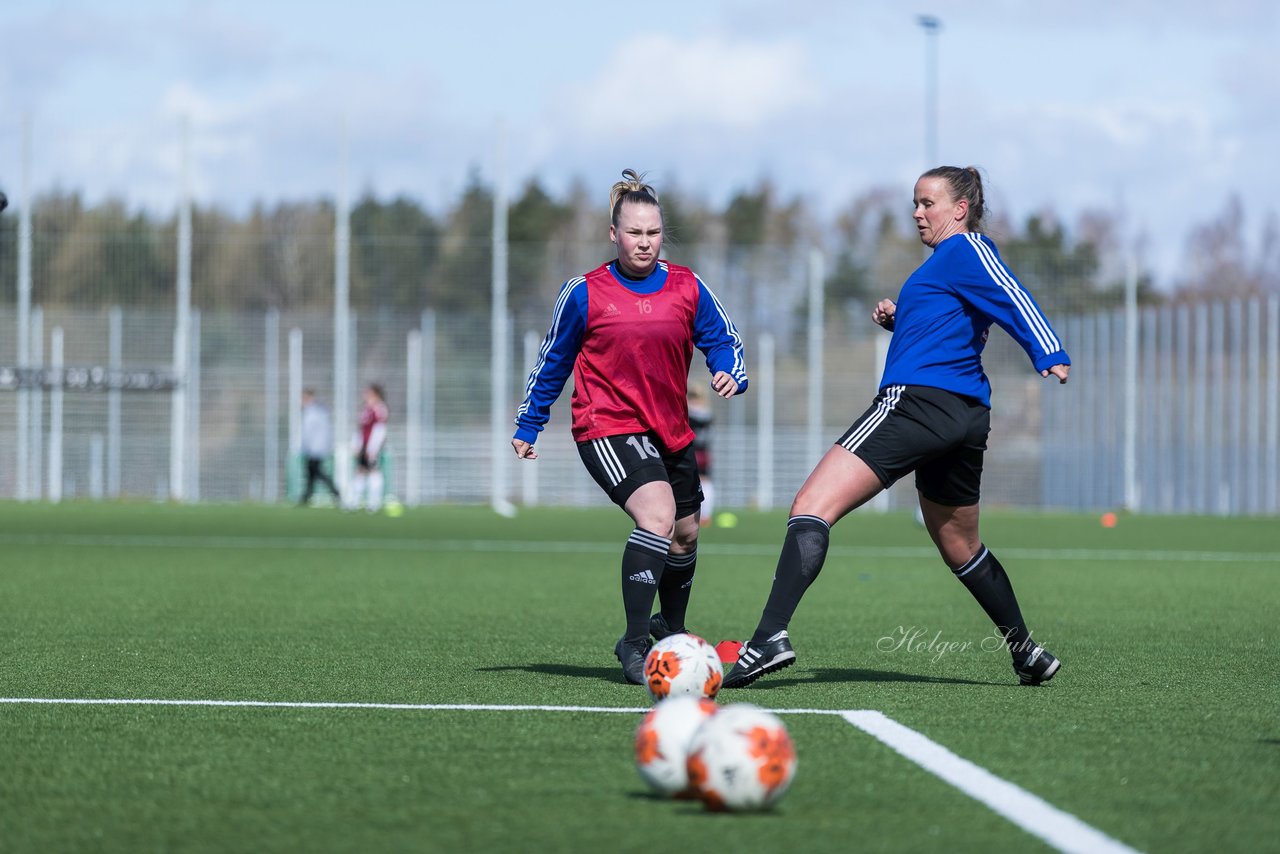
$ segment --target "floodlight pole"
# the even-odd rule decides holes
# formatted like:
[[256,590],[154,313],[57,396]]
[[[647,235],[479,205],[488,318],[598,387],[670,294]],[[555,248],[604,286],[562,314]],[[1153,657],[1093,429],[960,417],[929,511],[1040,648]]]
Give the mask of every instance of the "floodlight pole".
[[937,157],[938,113],[937,100],[938,80],[937,37],[942,25],[939,18],[928,15],[920,15],[917,19],[925,34],[925,151],[926,169],[931,169],[938,165]]

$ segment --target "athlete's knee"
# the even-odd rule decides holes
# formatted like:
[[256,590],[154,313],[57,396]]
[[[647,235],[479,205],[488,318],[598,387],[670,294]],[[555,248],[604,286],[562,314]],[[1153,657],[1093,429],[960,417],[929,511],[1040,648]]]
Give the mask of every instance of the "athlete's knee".
[[934,541],[941,557],[950,568],[954,569],[965,564],[973,558],[982,548],[981,538],[975,533],[971,535],[955,532],[940,532]]
[[796,494],[789,511],[789,519],[804,516],[819,516],[822,509],[819,501],[815,500],[816,492],[806,484]]
[[658,510],[638,510],[633,515],[633,519],[637,527],[663,537],[669,540],[674,540],[677,534],[674,516],[675,514]]
[[682,554],[690,552],[696,549],[700,528],[697,515],[693,514],[682,518],[675,521],[672,548],[672,552],[676,554]]

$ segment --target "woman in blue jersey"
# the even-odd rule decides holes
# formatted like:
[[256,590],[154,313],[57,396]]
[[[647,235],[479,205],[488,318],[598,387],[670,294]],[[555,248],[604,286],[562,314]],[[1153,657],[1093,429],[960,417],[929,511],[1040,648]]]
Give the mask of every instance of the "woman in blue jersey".
[[741,687],[796,661],[787,629],[798,602],[823,568],[832,524],[914,470],[923,520],[942,558],[988,614],[1012,656],[1015,673],[1023,684],[1041,684],[1056,674],[1061,662],[1031,639],[1007,574],[979,534],[980,479],[990,420],[990,387],[980,359],[992,322],[1002,327],[1024,348],[1037,372],[1065,384],[1071,361],[1036,303],[1003,263],[993,242],[979,231],[984,212],[982,179],[975,168],[939,167],[922,174],[914,188],[914,219],[922,242],[934,252],[903,284],[897,301],[883,300],[874,308],[873,321],[893,333],[880,390],[871,406],[824,456],[795,497],[770,595],[753,637],[745,643],[723,686]]
[[[685,630],[685,615],[696,564],[701,493],[686,400],[686,386],[694,347],[703,352],[714,392],[727,399],[746,390],[747,383],[741,338],[717,298],[690,269],[660,260],[664,224],[656,192],[631,169],[612,189],[610,239],[617,246],[617,258],[564,284],[557,299],[551,325],[526,384],[526,398],[517,411],[513,448],[520,459],[537,459],[534,443],[572,371],[572,432],[587,471],[636,524],[622,552],[621,580],[626,629],[614,647],[627,682],[644,684],[644,661],[653,637],[659,639]],[[656,593],[661,611],[650,615]]]

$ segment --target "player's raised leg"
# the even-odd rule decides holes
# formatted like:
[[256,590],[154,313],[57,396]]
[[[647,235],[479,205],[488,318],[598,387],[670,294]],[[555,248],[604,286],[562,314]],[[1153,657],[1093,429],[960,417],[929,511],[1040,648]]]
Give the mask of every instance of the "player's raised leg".
[[830,449],[809,477],[793,503],[785,537],[768,600],[752,638],[743,644],[736,662],[723,683],[724,688],[745,687],[763,675],[789,666],[797,659],[788,635],[789,623],[802,597],[816,579],[825,562],[831,525],[881,491],[884,487],[879,477],[865,462],[838,443]]

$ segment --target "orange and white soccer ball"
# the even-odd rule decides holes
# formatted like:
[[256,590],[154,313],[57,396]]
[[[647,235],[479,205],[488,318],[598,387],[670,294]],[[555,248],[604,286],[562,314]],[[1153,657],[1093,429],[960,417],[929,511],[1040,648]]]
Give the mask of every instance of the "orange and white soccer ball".
[[640,776],[656,792],[669,797],[688,792],[687,760],[689,746],[694,734],[706,720],[716,713],[717,707],[713,701],[689,696],[674,697],[659,703],[645,715],[635,734],[635,763]]
[[723,707],[703,724],[695,734],[690,745],[687,769],[690,786],[709,810],[744,811],[765,809],[777,802],[787,791],[794,777],[797,764],[796,752],[786,728],[777,716],[754,705],[741,703]]
[[660,701],[679,696],[713,699],[719,691],[723,677],[722,665],[718,654],[712,645],[696,635],[682,633],[669,636],[653,645],[645,659],[645,676],[649,691],[654,700]]

